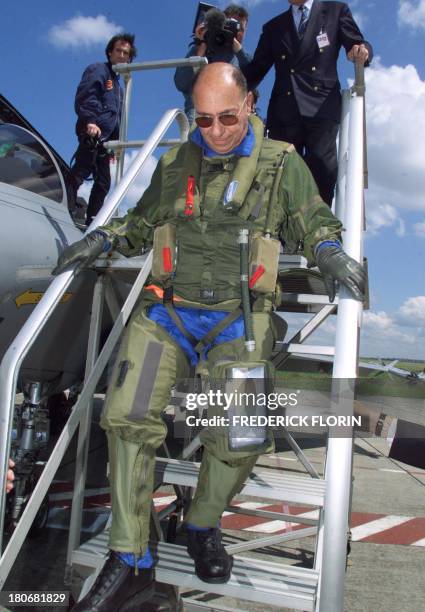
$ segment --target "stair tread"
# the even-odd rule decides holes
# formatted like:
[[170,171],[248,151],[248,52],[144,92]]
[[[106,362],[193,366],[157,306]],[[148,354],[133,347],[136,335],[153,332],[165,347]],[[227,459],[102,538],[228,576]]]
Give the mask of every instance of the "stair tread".
[[[242,495],[248,495],[254,497],[261,497],[278,501],[290,501],[315,506],[322,506],[324,502],[325,484],[324,479],[314,479],[307,476],[297,476],[271,471],[263,471],[255,467],[253,473],[247,480],[241,492]],[[199,463],[172,459],[157,458],[156,467],[156,474],[166,484],[179,484],[183,486],[196,486],[199,469]]]
[[[312,610],[318,583],[318,572],[313,569],[235,555],[231,577],[226,584],[208,584],[196,578],[193,561],[189,556],[185,547],[159,541],[156,551],[158,561],[156,567],[156,581],[185,588],[195,589],[261,603],[267,603],[272,605],[287,606],[304,610]],[[78,564],[98,568],[103,562],[108,551],[108,530],[101,533],[79,547],[73,554],[73,565]]]

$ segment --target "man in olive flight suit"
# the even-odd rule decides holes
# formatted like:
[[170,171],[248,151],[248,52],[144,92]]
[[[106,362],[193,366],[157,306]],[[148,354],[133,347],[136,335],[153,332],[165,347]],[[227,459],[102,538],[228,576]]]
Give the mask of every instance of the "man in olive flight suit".
[[[223,377],[223,364],[268,363],[277,335],[272,313],[280,242],[302,244],[309,263],[320,267],[331,299],[335,296],[335,282],[344,283],[358,300],[363,298],[365,279],[363,268],[342,250],[340,242],[341,225],[321,199],[308,168],[290,144],[263,138],[263,124],[251,113],[252,99],[241,71],[229,64],[215,62],[198,72],[193,91],[197,125],[188,142],[170,149],[160,160],[148,188],[135,208],[66,249],[59,259],[55,274],[78,261],[90,265],[100,253],[116,249],[128,256],[139,254],[154,245],[152,274],[124,334],[107,397],[101,423],[108,436],[112,506],[112,522],[109,545],[112,552],[91,591],[76,605],[75,610],[105,611],[148,600],[152,593],[154,570],[149,545],[149,524],[154,475],[155,452],[167,433],[160,415],[169,403],[171,390],[178,380],[190,377],[190,367],[202,361],[214,380]],[[240,449],[231,447],[225,428],[207,428],[202,435],[204,450],[197,489],[185,519],[188,533],[188,552],[194,560],[197,577],[206,582],[227,582],[233,562],[221,542],[219,523],[223,510],[242,487],[260,454],[273,449],[273,442],[266,438]],[[255,350],[250,353],[244,341],[245,327],[241,311],[240,230],[249,230],[251,252],[267,254],[251,262],[249,283]]]

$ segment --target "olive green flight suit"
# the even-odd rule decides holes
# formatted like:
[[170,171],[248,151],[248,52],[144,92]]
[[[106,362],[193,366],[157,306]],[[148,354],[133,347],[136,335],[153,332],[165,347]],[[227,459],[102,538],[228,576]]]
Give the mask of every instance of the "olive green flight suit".
[[[231,311],[239,307],[241,302],[238,233],[241,228],[249,229],[251,235],[268,230],[273,238],[296,246],[302,240],[305,257],[314,264],[314,247],[322,241],[339,239],[340,223],[320,199],[316,186],[306,165],[287,143],[263,139],[263,125],[255,116],[251,121],[255,136],[255,147],[250,157],[238,158],[231,156],[204,158],[200,148],[191,142],[172,148],[160,160],[148,188],[135,208],[124,217],[103,228],[117,249],[129,256],[138,254],[153,244],[154,230],[169,223],[175,233],[176,246],[171,277],[150,278],[144,290],[143,299],[133,314],[125,332],[108,391],[101,423],[108,436],[113,519],[110,534],[110,548],[124,552],[144,553],[149,539],[149,520],[154,478],[155,452],[164,439],[167,430],[160,416],[169,403],[172,388],[177,381],[189,377],[189,363],[185,353],[163,328],[147,317],[147,309],[160,299],[162,289],[173,286],[176,313],[179,306]],[[202,433],[204,451],[197,490],[185,520],[201,527],[215,527],[225,507],[241,488],[260,454],[273,449],[272,441],[241,451],[229,450],[227,436],[221,428],[209,428]],[[214,347],[208,351],[206,367],[213,373],[221,362],[269,360],[278,333],[272,318],[273,292],[259,293],[253,290],[253,315],[256,351],[247,354],[243,337]],[[192,198],[187,197],[191,181]]]

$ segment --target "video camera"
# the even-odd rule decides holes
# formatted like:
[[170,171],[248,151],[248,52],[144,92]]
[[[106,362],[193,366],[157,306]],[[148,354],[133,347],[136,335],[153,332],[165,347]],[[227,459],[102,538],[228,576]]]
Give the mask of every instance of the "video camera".
[[211,55],[224,50],[231,51],[233,46],[233,41],[236,36],[242,29],[240,22],[236,19],[232,18],[227,18],[225,14],[216,8],[211,8],[205,15],[205,26],[204,41],[207,46],[207,55]]

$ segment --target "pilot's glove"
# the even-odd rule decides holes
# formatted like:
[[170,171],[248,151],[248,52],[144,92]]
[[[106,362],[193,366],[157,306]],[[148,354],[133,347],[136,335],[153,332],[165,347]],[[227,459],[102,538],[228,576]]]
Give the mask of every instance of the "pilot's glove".
[[356,261],[345,253],[337,242],[329,242],[320,243],[316,248],[316,261],[319,269],[322,274],[330,302],[334,301],[336,292],[337,284],[341,283],[346,286],[356,300],[363,301],[365,296],[366,278],[366,274],[362,266]]
[[102,252],[108,252],[113,246],[104,232],[97,230],[86,235],[83,239],[76,242],[66,248],[61,254],[58,259],[56,267],[52,271],[52,275],[57,275],[64,271],[69,265],[77,262],[81,262],[82,267],[89,267]]

